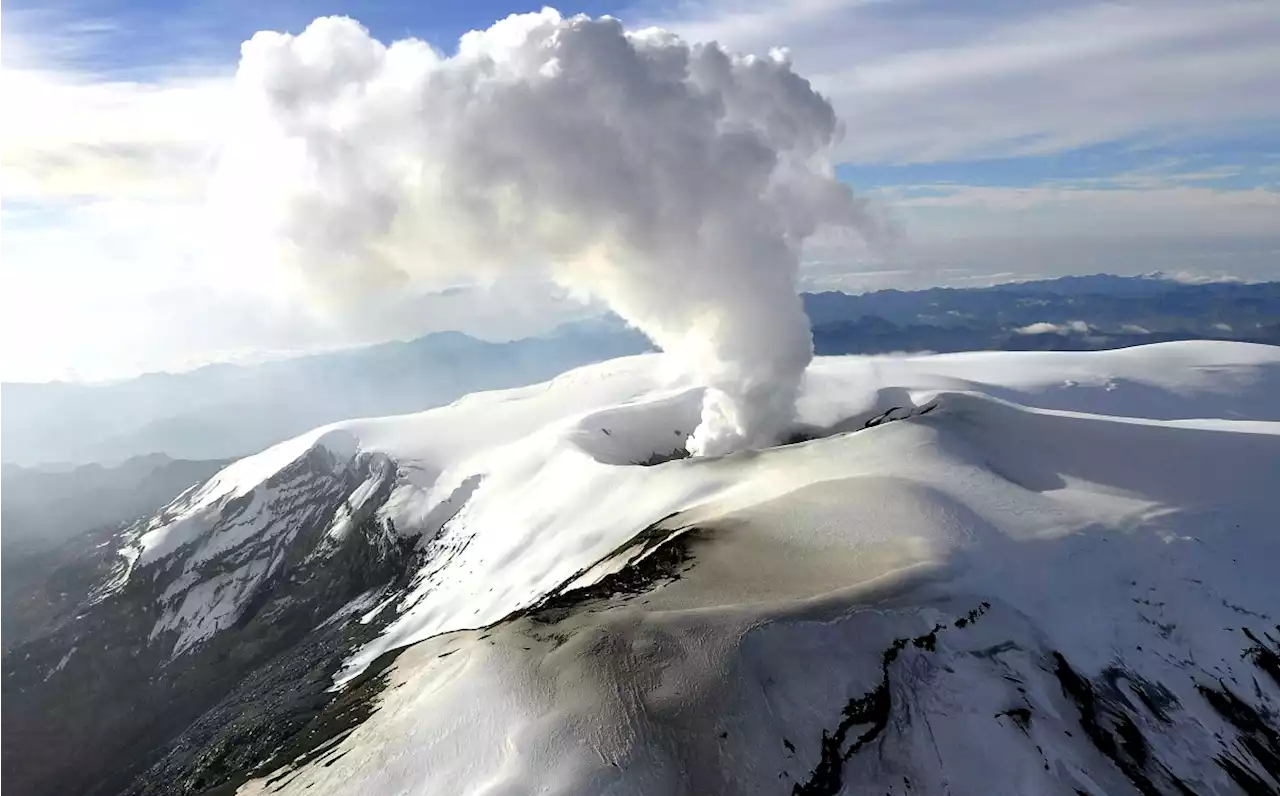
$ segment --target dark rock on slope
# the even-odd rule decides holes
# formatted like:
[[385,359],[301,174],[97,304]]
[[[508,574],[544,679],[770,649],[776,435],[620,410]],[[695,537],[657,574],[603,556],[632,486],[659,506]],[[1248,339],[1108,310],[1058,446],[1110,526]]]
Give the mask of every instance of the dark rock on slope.
[[[355,489],[395,467],[384,458],[360,457],[345,467],[319,446],[257,488],[289,497],[290,510],[267,514],[288,532],[276,533],[269,523],[263,532],[207,560],[187,561],[191,545],[134,571],[122,587],[84,598],[70,619],[48,633],[7,650],[3,662],[3,779],[7,789],[26,794],[200,793],[244,771],[249,763],[263,760],[328,702],[327,689],[345,654],[380,630],[377,620],[361,625],[358,611],[338,612],[363,595],[370,606],[376,596],[402,586],[412,567],[414,540],[403,538],[373,515],[389,491],[389,479],[361,506],[348,531],[336,543],[329,531]],[[247,571],[243,563],[271,559],[282,564],[248,587],[252,593],[236,605],[232,618],[207,638],[182,640],[191,628],[162,622],[184,574],[209,584]],[[113,534],[105,547],[83,546],[81,592],[108,575],[113,564],[104,553],[120,546],[120,534]]]

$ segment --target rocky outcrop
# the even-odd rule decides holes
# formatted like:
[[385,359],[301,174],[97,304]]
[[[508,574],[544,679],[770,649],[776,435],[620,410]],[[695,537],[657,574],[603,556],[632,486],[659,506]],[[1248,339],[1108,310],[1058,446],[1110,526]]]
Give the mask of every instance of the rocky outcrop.
[[[34,794],[199,793],[224,782],[247,765],[263,759],[328,701],[332,676],[351,649],[378,632],[378,622],[362,623],[359,608],[404,585],[416,545],[375,515],[394,483],[396,465],[381,454],[358,454],[346,462],[319,445],[219,512],[219,525],[170,555],[119,573],[55,632],[8,651],[3,662],[3,782],[16,792]],[[255,521],[255,533],[210,555],[207,540],[236,522]],[[138,533],[124,532],[112,544],[125,550]]]

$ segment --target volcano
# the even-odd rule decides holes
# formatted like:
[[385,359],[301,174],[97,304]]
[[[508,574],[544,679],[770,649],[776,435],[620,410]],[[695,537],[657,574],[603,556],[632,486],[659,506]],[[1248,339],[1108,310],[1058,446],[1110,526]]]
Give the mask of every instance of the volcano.
[[[790,444],[717,456],[678,456],[701,411],[704,387],[669,374],[660,353],[612,360],[528,388],[476,394],[420,414],[334,423],[235,463],[109,541],[110,554],[83,584],[84,600],[57,628],[5,654],[5,782],[26,792],[327,793],[1262,793],[1280,788],[1280,645],[1275,486],[1280,468],[1280,352],[1271,346],[1187,341],[1113,351],[818,358],[806,373]],[[60,762],[75,749],[86,765],[72,773]]]

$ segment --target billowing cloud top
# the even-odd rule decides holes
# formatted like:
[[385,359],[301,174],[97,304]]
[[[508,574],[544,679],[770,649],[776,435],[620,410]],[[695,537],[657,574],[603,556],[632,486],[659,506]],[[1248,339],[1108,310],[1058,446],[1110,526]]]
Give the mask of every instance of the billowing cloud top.
[[771,443],[791,420],[800,378],[812,356],[808,324],[795,292],[800,246],[820,225],[865,228],[863,206],[833,175],[827,156],[841,129],[833,110],[778,50],[761,57],[732,55],[714,44],[691,45],[662,30],[627,31],[615,18],[567,17],[545,8],[542,13],[514,16],[461,38],[456,54],[446,57],[416,39],[381,44],[350,18],[319,18],[298,36],[263,31],[244,44],[236,81],[244,122],[225,163],[219,197],[247,224],[257,225],[274,256],[288,258],[317,293],[331,297],[463,274],[496,278],[521,269],[546,269],[559,283],[599,298],[671,353],[708,387],[702,422],[688,444],[699,455]]

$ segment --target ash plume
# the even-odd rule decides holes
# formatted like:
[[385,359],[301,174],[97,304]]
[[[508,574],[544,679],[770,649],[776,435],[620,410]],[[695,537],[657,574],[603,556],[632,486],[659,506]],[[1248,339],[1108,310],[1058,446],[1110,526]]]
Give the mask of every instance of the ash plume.
[[263,31],[244,44],[235,83],[242,110],[224,172],[226,197],[264,231],[275,256],[290,259],[309,286],[329,298],[410,281],[466,276],[495,280],[519,270],[541,270],[574,291],[598,298],[679,361],[707,390],[700,424],[687,443],[694,455],[714,455],[772,443],[791,423],[801,378],[812,357],[812,342],[796,287],[801,244],[822,225],[867,231],[870,223],[861,202],[834,176],[826,155],[841,130],[831,105],[794,71],[784,52],[739,57],[713,44],[690,44],[661,29],[628,31],[616,18],[562,17],[548,8],[539,13],[511,16],[484,31],[466,33],[451,56],[413,38],[384,45],[348,18],[319,18],[297,36]]

